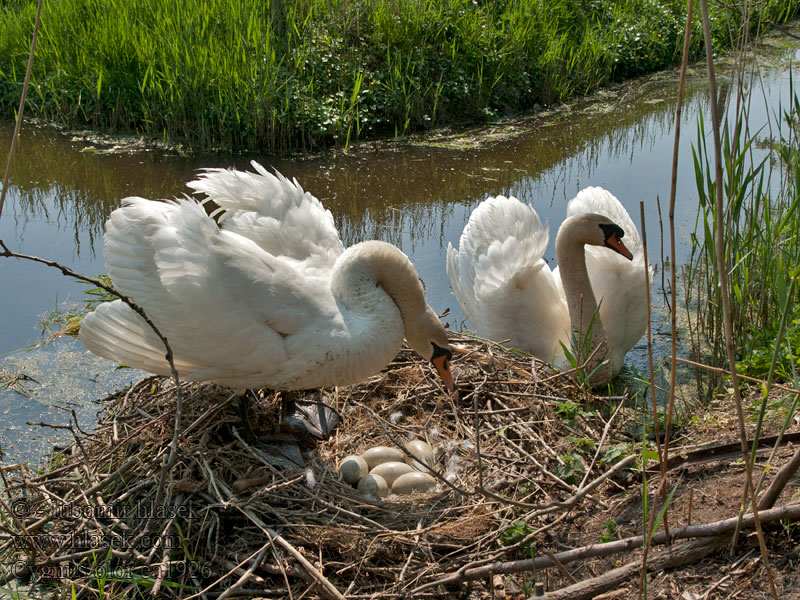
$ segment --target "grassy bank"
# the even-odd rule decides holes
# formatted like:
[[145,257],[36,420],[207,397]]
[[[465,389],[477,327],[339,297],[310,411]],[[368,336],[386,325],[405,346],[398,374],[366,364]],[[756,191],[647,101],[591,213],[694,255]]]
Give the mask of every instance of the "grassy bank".
[[[66,0],[45,3],[27,114],[76,127],[86,126],[114,132],[132,131],[185,144],[196,150],[287,150],[348,143],[358,139],[396,135],[450,123],[473,123],[582,95],[607,83],[673,65],[679,57],[686,2],[649,0],[589,1],[355,0],[188,1],[178,4],[164,0]],[[35,3],[10,0],[0,5],[0,115],[11,118],[19,100],[35,12]],[[714,19],[720,49],[727,45],[742,16],[716,7]],[[781,22],[799,10],[792,0],[771,0],[761,7],[762,16]],[[692,44],[695,56],[702,51],[699,28]]]

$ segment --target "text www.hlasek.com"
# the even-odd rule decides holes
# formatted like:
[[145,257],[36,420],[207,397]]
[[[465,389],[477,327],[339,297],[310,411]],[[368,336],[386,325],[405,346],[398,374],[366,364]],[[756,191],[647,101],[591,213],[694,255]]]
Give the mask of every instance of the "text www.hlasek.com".
[[151,549],[157,547],[167,549],[178,549],[182,548],[181,540],[175,535],[142,534],[130,535],[119,534],[111,535],[104,533],[83,533],[79,534],[42,534],[20,535],[13,536],[12,541],[15,550],[26,551],[36,548],[44,550],[52,550],[67,549],[71,551],[90,550],[97,550],[102,548],[125,549],[137,548],[142,549]]

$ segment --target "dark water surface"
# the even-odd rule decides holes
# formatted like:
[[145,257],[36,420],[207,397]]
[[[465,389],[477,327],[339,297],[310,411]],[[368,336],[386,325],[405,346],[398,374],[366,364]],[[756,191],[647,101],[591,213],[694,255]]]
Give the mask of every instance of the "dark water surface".
[[[247,168],[252,158],[297,180],[333,212],[345,245],[376,238],[394,243],[410,256],[425,283],[428,302],[439,312],[451,309],[446,321],[455,331],[468,326],[448,284],[444,256],[448,241],[455,245],[473,208],[488,195],[513,195],[531,204],[551,223],[551,246],[545,256],[552,261],[555,230],[563,218],[567,201],[588,184],[608,188],[621,200],[640,227],[639,202],[644,202],[651,264],[657,264],[656,284],[660,284],[661,237],[657,201],[660,197],[666,233],[677,87],[674,74],[649,78],[563,109],[502,127],[456,136],[430,138],[422,143],[369,144],[348,151],[294,159],[277,159],[267,156],[214,156],[186,158],[155,151],[126,154],[103,153],[103,148],[56,133],[24,126],[0,228],[0,238],[13,250],[55,260],[87,275],[103,274],[102,233],[104,220],[126,195],[166,199],[188,191],[184,185],[203,166]],[[42,340],[39,316],[66,303],[82,301],[86,286],[64,277],[56,270],[16,260],[0,259],[0,370],[32,376],[17,391],[0,389],[0,441],[8,459],[34,459],[52,436],[49,430],[27,425],[25,421],[67,423],[74,408],[82,425],[89,426],[98,407],[90,402],[142,373],[114,370],[111,363],[88,354],[79,343],[62,338],[29,352],[18,349]],[[710,119],[703,73],[695,73],[690,81],[684,106],[676,212],[679,264],[687,260],[697,205],[691,151],[699,118]],[[764,69],[749,123],[753,130],[760,128],[790,99],[790,68]],[[628,355],[627,364],[645,372],[646,350],[642,343]],[[0,157],[4,166],[12,124],[0,124]],[[759,137],[777,136],[775,123]],[[782,55],[797,58],[797,49],[786,48]]]

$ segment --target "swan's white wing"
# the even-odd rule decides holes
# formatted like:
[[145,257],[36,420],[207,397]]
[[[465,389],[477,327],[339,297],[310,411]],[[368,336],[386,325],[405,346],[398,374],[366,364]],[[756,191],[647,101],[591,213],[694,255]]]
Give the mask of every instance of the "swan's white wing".
[[[253,376],[277,371],[287,359],[284,339],[314,322],[331,294],[323,279],[307,278],[289,261],[271,255],[254,242],[233,232],[221,231],[199,203],[187,200],[165,203],[129,197],[109,218],[105,239],[106,268],[116,287],[142,306],[170,342],[179,372],[184,376],[195,380]],[[81,327],[81,339],[93,352],[148,371],[169,374],[162,343],[139,316],[119,300],[105,305],[86,317]]]
[[[586,212],[604,215],[621,227],[625,233],[623,241],[634,257],[632,262],[606,248],[586,246],[586,262],[593,290],[598,300],[602,300],[600,312],[612,354],[612,366],[616,372],[621,367],[624,354],[640,340],[647,327],[647,309],[643,247],[639,233],[628,212],[614,195],[601,187],[587,187],[568,203],[567,217]],[[648,276],[652,281],[652,268]]]
[[494,340],[509,340],[512,347],[528,351],[545,360],[552,361],[558,349],[558,340],[569,327],[568,311],[559,283],[542,257],[548,242],[548,229],[541,221],[533,208],[512,197],[497,196],[483,201],[473,212],[461,236],[458,251],[448,244],[447,270],[455,295],[466,315],[479,334]]
[[263,249],[274,256],[282,256],[300,265],[305,270],[321,275],[331,268],[336,259],[344,250],[331,214],[310,192],[305,192],[296,180],[290,181],[278,173],[273,174],[253,160],[254,172],[215,168],[205,169],[198,179],[186,185],[216,203],[222,210],[219,221],[223,229],[237,233],[254,241]]

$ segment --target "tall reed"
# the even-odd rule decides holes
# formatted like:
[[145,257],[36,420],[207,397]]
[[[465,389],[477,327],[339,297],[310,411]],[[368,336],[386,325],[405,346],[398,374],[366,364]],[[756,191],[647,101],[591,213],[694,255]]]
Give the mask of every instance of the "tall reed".
[[[781,108],[776,118],[782,123],[780,138],[772,143],[768,154],[759,158],[755,147],[763,132],[750,131],[747,126],[746,103],[740,103],[738,110],[724,126],[722,140],[724,160],[723,167],[725,250],[730,270],[729,277],[732,296],[731,313],[737,357],[742,369],[754,376],[767,376],[777,345],[777,374],[791,377],[790,352],[784,349],[787,340],[792,343],[795,356],[800,348],[800,312],[795,305],[796,287],[791,283],[800,273],[800,130],[800,100],[794,91],[788,108]],[[692,342],[696,352],[717,366],[725,364],[718,276],[713,238],[712,217],[717,201],[703,122],[698,125],[697,144],[693,150],[697,188],[700,204],[693,241],[691,257],[685,272],[688,287],[700,299],[689,314]]]

